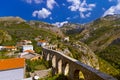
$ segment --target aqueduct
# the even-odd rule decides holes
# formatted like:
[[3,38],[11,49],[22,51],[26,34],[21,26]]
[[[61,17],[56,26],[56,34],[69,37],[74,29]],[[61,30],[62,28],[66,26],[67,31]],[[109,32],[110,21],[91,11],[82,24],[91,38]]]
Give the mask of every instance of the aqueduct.
[[64,54],[57,51],[45,48],[43,48],[43,50],[42,54],[44,59],[51,62],[52,66],[52,71],[53,75],[56,74],[63,74],[67,76],[70,80],[82,80],[80,79],[85,80],[118,80],[114,78],[95,69],[90,67],[90,66],[87,65],[82,63],[75,59],[69,57],[65,55]]

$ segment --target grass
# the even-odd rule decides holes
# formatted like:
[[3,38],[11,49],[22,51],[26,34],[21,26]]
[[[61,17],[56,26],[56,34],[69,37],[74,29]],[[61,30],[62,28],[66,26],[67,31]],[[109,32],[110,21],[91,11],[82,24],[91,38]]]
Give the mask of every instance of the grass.
[[42,70],[46,69],[45,65],[41,64],[40,65],[36,65],[35,68],[35,70]]
[[99,63],[100,71],[101,71],[110,75],[114,76],[120,74],[119,70],[115,69],[113,66],[103,59],[99,57],[98,60],[99,58]]

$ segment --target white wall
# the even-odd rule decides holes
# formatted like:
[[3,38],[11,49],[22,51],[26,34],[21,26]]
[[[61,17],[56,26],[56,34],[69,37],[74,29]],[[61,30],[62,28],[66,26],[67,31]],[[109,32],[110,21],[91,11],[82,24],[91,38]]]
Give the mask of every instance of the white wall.
[[16,69],[10,70],[0,71],[0,80],[22,80],[24,77],[24,68],[18,68],[20,69]]
[[33,50],[33,46],[31,45],[23,45],[23,52],[26,50]]

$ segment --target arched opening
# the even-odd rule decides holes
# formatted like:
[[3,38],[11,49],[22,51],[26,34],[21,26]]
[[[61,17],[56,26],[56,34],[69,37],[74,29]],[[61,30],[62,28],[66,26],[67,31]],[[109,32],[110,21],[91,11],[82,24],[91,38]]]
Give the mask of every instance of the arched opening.
[[77,80],[85,80],[83,73],[79,70],[75,70],[74,75],[74,79]]
[[74,75],[74,79],[77,80],[81,80],[79,78],[79,74],[80,70],[75,70]]
[[54,67],[55,69],[56,65],[56,56],[54,55],[52,59],[52,67]]
[[58,63],[58,74],[61,74],[62,72],[62,60],[59,60]]
[[79,79],[81,80],[85,80],[84,75],[80,70],[79,75]]
[[45,60],[49,61],[50,59],[50,54],[48,52],[47,57],[47,59]]
[[47,60],[47,52],[43,52],[43,59],[46,60]]
[[65,67],[64,74],[64,75],[68,75],[69,71],[69,64],[67,63]]

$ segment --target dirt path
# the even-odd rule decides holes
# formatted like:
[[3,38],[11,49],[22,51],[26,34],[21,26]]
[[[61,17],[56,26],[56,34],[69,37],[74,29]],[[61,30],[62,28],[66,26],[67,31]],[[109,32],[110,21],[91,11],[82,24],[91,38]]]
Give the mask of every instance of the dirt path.
[[46,69],[48,70],[44,70],[34,71],[36,72],[29,74],[32,76],[30,77],[39,76],[39,78],[43,78],[47,76],[48,76],[48,75],[51,70],[52,69]]

